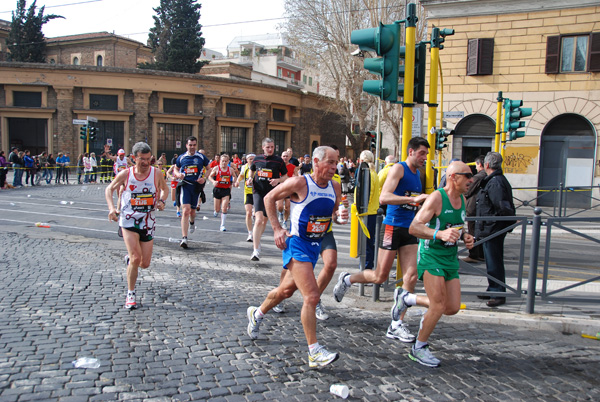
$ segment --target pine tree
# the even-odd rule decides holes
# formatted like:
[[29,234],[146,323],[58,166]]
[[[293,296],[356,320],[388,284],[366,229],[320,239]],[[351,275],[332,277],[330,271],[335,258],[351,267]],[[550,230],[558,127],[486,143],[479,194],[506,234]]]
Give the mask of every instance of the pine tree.
[[11,27],[7,41],[10,52],[9,56],[11,61],[41,63],[45,63],[45,52],[46,44],[44,35],[42,31],[42,26],[52,19],[65,17],[52,14],[44,16],[45,5],[41,7],[36,16],[36,1],[34,1],[26,12],[26,0],[17,0],[17,10],[12,12],[12,18]]
[[196,0],[161,0],[159,7],[153,9],[158,14],[154,16],[154,27],[150,29],[148,44],[152,49],[155,59],[155,63],[144,63],[139,65],[140,68],[190,73],[197,73],[206,62],[198,61],[205,41],[202,36],[201,27],[199,22],[201,4],[196,4]]

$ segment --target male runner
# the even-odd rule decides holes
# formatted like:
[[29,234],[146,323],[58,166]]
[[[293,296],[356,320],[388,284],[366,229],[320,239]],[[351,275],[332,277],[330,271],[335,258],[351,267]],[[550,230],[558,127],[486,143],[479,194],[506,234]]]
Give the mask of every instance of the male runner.
[[255,159],[255,154],[247,154],[246,157],[247,163],[242,167],[237,179],[236,182],[239,186],[240,181],[243,180],[244,182],[244,197],[245,217],[245,221],[248,232],[247,242],[253,242],[252,234],[253,224],[252,220],[253,210],[253,203],[252,184],[248,185],[251,172],[250,167]]
[[450,164],[446,172],[447,182],[445,187],[435,191],[429,196],[408,229],[411,234],[419,238],[418,259],[418,277],[423,281],[427,296],[418,296],[412,293],[403,292],[391,313],[396,316],[412,305],[428,306],[428,310],[423,317],[417,338],[408,355],[411,359],[425,366],[437,367],[441,361],[432,355],[428,346],[428,339],[442,315],[454,315],[460,310],[461,293],[459,275],[459,262],[457,258],[458,240],[462,239],[468,249],[472,249],[474,242],[473,236],[463,231],[466,216],[464,195],[472,182],[473,175],[470,168],[463,162],[459,161]]
[[[417,169],[426,162],[429,145],[426,139],[419,137],[413,137],[408,143],[408,155],[406,161],[394,165],[388,174],[380,196],[380,203],[388,205],[387,212],[380,235],[379,249],[377,265],[375,271],[368,269],[351,275],[346,272],[340,273],[334,292],[335,300],[340,302],[352,283],[368,283],[381,284],[388,278],[390,269],[397,253],[403,273],[403,294],[407,291],[413,292],[417,279],[417,272],[416,267],[417,261],[418,239],[408,233],[408,229],[420,204],[427,198],[427,194],[422,194],[421,180]],[[387,337],[409,343],[414,341],[414,337],[403,322],[404,312],[401,317],[394,318],[386,333]],[[395,305],[398,299],[401,288],[397,288],[394,294]]]
[[214,186],[213,190],[214,208],[214,216],[216,217],[221,210],[221,220],[220,231],[226,231],[225,224],[231,196],[231,188],[232,184],[238,188],[237,182],[233,183],[236,177],[236,169],[229,166],[229,154],[224,154],[220,156],[220,164],[212,169],[211,173],[209,175],[209,179]]
[[[336,170],[336,152],[330,147],[321,146],[315,149],[313,155],[313,173],[302,177],[293,177],[281,186],[277,187],[266,196],[264,201],[268,216],[274,231],[275,244],[283,251],[283,265],[288,271],[282,283],[270,292],[260,307],[248,307],[247,314],[249,322],[247,330],[250,337],[256,339],[259,333],[259,327],[265,314],[283,300],[292,296],[296,289],[300,290],[304,300],[301,312],[301,319],[309,348],[309,367],[314,368],[325,366],[338,359],[338,354],[329,352],[317,342],[315,308],[321,294],[313,272],[320,250],[320,242],[331,224],[332,216],[337,216],[339,203],[341,199],[341,186],[331,180]],[[291,195],[292,208],[290,233],[282,228],[276,216],[276,200],[284,198]],[[347,211],[343,210],[341,218],[347,220]]]
[[198,200],[203,191],[206,179],[203,176],[203,170],[208,165],[209,161],[203,154],[196,152],[197,146],[197,140],[194,136],[187,137],[186,146],[187,152],[179,156],[176,162],[174,172],[174,177],[181,179],[180,185],[180,197],[179,201],[182,213],[181,225],[182,233],[182,238],[180,245],[184,250],[188,248],[187,235],[195,231],[195,224],[196,208],[198,204]]
[[[264,197],[276,186],[284,181],[287,177],[287,169],[283,160],[278,156],[274,155],[274,141],[270,138],[265,138],[262,142],[262,147],[264,154],[256,156],[250,168],[252,172],[252,177],[248,179],[247,184],[253,186],[253,196],[255,220],[253,231],[253,243],[254,249],[250,259],[253,261],[259,261],[261,238],[267,225],[267,216],[264,203]],[[277,218],[276,209],[275,211],[275,218]]]
[[[135,157],[135,166],[121,171],[105,190],[105,196],[109,209],[108,220],[113,221],[118,221],[128,253],[126,257],[127,267],[127,280],[128,290],[124,308],[133,309],[137,308],[136,300],[135,287],[138,275],[138,266],[144,269],[149,267],[152,255],[154,227],[155,220],[152,213],[156,209],[162,211],[165,206],[165,201],[168,196],[168,189],[163,174],[150,165],[152,157],[150,146],[143,142],[138,142],[133,147],[133,153]],[[121,210],[118,216],[113,201],[113,192],[121,187],[125,187],[121,196]]]
[[[286,222],[288,221],[290,212],[290,198],[285,198],[287,199],[277,201],[278,220],[279,219],[281,225],[286,229]],[[281,157],[286,165],[287,171],[287,176],[292,178],[295,174],[296,166],[289,162],[290,156],[288,151],[283,151]]]

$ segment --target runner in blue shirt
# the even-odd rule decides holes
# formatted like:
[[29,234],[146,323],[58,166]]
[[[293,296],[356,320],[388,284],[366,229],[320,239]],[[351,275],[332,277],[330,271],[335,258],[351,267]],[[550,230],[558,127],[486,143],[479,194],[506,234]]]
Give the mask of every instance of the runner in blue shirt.
[[176,162],[174,170],[174,177],[181,179],[179,184],[180,188],[179,202],[182,212],[181,229],[182,227],[182,239],[180,243],[181,248],[188,249],[187,238],[188,232],[192,234],[195,230],[195,223],[196,209],[199,197],[203,191],[206,180],[203,176],[204,169],[209,163],[208,159],[202,154],[197,151],[197,138],[188,136],[186,144],[187,152],[179,156]]

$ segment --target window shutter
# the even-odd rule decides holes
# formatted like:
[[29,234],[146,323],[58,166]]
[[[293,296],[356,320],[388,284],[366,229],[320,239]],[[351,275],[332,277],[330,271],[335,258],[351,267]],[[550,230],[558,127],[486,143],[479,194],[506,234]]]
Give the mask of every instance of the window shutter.
[[493,74],[493,64],[494,42],[494,38],[484,38],[480,39],[479,48],[479,62],[478,75],[489,75]]
[[479,40],[477,39],[470,39],[468,42],[467,68],[467,75],[477,75],[478,60],[478,56]]
[[468,42],[467,69],[467,75],[489,75],[493,74],[493,62],[494,42],[494,38],[481,38],[477,39],[470,39]]
[[545,72],[547,74],[555,74],[559,73],[560,49],[560,36],[549,36],[547,39],[546,57]]
[[590,34],[590,48],[588,70],[590,72],[600,72],[600,32]]

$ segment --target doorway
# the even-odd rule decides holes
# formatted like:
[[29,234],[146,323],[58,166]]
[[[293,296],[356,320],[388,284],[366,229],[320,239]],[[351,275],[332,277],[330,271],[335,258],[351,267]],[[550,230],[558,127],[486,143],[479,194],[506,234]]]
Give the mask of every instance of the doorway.
[[9,144],[9,148],[16,147],[20,150],[27,150],[31,151],[31,155],[39,155],[43,152],[48,151],[47,132],[47,119],[19,118],[8,118]]

